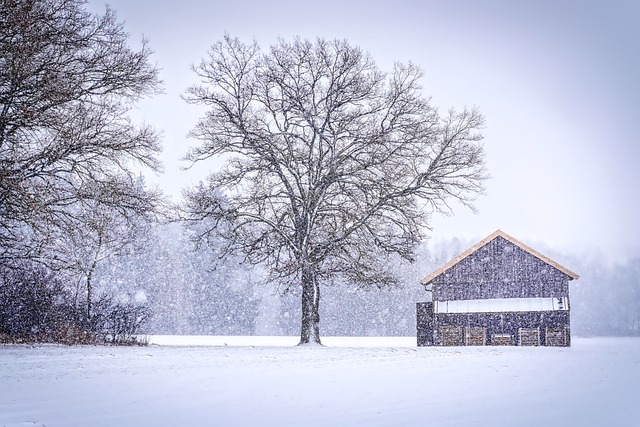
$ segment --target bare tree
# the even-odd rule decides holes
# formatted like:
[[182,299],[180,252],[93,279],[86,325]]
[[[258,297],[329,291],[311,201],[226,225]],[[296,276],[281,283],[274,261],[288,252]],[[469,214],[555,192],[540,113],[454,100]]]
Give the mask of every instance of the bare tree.
[[[81,311],[85,315],[86,321],[91,321],[93,300],[95,295],[93,277],[99,265],[109,259],[124,256],[131,250],[140,251],[147,242],[147,236],[155,218],[152,212],[130,212],[126,210],[123,215],[122,209],[133,209],[119,205],[112,207],[89,199],[74,206],[72,222],[66,225],[57,235],[52,250],[63,257],[58,264],[77,279],[74,302],[84,307]],[[132,188],[126,190],[133,198],[137,193],[140,200],[156,197],[154,192],[146,190],[143,177],[139,177]],[[144,204],[155,205],[155,201],[145,200]]]
[[78,224],[74,216],[83,206],[92,205],[98,210],[107,207],[126,217],[153,210],[158,194],[141,195],[130,191],[137,176],[132,169],[134,162],[158,170],[160,166],[156,158],[160,148],[158,136],[149,126],[135,126],[127,115],[134,101],[159,91],[158,71],[150,61],[151,52],[144,39],[139,50],[127,48],[128,36],[111,9],[98,16],[85,12],[83,0],[0,0],[0,259],[27,258],[54,263],[64,256],[50,251],[55,235]]
[[186,192],[186,218],[211,225],[200,236],[218,232],[229,239],[228,250],[242,252],[250,263],[264,263],[271,271],[272,279],[286,286],[301,286],[301,344],[320,341],[319,320],[320,284],[340,280],[359,286],[386,286],[398,280],[385,268],[382,261],[395,254],[412,261],[414,247],[423,237],[431,212],[449,211],[451,199],[470,206],[474,195],[481,191],[485,173],[480,131],[485,119],[476,109],[440,115],[421,94],[421,71],[417,66],[397,64],[389,75],[380,71],[370,57],[344,40],[327,41],[281,40],[263,55],[256,43],[246,44],[228,36],[212,46],[206,58],[193,69],[202,82],[186,90],[185,101],[210,108],[190,134],[202,142],[185,157],[193,163],[218,156],[226,160],[225,168],[211,175],[206,184]]

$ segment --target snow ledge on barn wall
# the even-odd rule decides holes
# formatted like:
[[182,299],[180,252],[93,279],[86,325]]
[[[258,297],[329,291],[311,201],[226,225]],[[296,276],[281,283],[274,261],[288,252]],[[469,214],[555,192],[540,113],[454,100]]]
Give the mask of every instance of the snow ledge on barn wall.
[[485,299],[442,301],[434,301],[434,313],[486,313],[548,311],[565,311],[569,310],[568,297],[559,297],[557,298],[507,298]]

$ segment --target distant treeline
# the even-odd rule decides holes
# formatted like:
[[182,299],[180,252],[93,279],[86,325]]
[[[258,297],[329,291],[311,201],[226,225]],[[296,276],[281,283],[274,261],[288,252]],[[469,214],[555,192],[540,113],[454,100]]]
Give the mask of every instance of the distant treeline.
[[[99,275],[102,288],[143,299],[154,313],[146,327],[146,332],[155,334],[284,335],[298,335],[300,324],[299,289],[282,289],[266,283],[261,268],[241,264],[240,259],[231,257],[219,259],[210,251],[195,251],[179,225],[157,226],[145,251],[114,259],[103,266]],[[430,297],[420,284],[422,278],[476,242],[452,239],[448,241],[428,242],[418,248],[416,262],[412,264],[395,264],[391,266],[402,278],[403,286],[383,289],[361,289],[339,284],[322,287],[321,329],[322,335],[385,336],[410,336],[415,334],[415,303]],[[640,336],[640,258],[611,266],[599,258],[580,258],[535,247],[540,251],[579,274],[581,279],[570,283],[572,319],[572,332],[578,336]]]
[[[298,335],[300,326],[300,289],[284,289],[267,283],[261,268],[242,264],[241,259],[229,256],[220,257],[211,248],[196,250],[181,227],[176,224],[155,226],[137,249],[105,259],[94,272],[95,287],[94,324],[88,325],[81,311],[86,304],[77,288],[83,279],[51,271],[40,265],[23,263],[20,270],[9,268],[0,269],[0,338],[14,334],[24,340],[84,342],[94,340],[107,341],[120,331],[125,339],[135,332],[151,334],[226,335]],[[422,278],[476,242],[452,240],[420,245],[414,265],[395,263],[391,267],[402,279],[402,286],[379,289],[362,289],[338,283],[321,287],[321,334],[328,336],[415,336],[415,303],[430,297],[420,284]],[[640,258],[609,266],[597,257],[585,258],[572,257],[535,248],[579,274],[581,279],[570,283],[572,331],[577,336],[640,336]]]

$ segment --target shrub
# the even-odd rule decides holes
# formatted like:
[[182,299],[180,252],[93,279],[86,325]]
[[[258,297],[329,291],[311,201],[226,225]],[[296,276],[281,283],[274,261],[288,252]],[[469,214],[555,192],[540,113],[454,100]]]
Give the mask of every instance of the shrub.
[[90,323],[90,328],[96,335],[98,342],[120,345],[141,345],[147,343],[137,337],[142,327],[149,320],[151,312],[147,306],[143,305],[139,305],[129,302],[118,302],[114,300],[113,296],[103,294],[93,306],[93,311]]
[[4,342],[49,342],[62,341],[66,339],[75,322],[76,315],[75,310],[70,302],[70,296],[60,279],[52,272],[41,265],[27,262],[0,263],[0,340]]
[[60,278],[54,272],[39,264],[24,261],[11,263],[0,263],[0,343],[50,342],[72,344],[145,345],[145,341],[138,338],[139,331],[151,314],[148,307],[127,302],[119,302],[109,295],[103,295],[94,303],[91,317],[87,318],[86,313],[75,305],[68,289]]

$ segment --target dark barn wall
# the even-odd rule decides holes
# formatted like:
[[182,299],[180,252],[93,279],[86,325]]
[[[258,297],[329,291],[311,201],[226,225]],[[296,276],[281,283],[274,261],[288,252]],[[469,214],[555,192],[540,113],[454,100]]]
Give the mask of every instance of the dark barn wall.
[[418,346],[430,346],[434,344],[433,334],[434,328],[434,304],[431,302],[420,302],[416,304],[417,343]]
[[569,295],[568,287],[569,277],[560,271],[505,239],[499,236],[494,239],[453,266],[432,281],[434,301],[502,298],[565,297]]
[[[517,344],[517,339],[520,328],[540,328],[540,333],[544,337],[545,328],[560,329],[570,330],[570,318],[569,311],[548,311],[544,312],[522,312],[500,313],[473,313],[459,314],[446,313],[436,314],[433,328],[437,331],[439,327],[447,326],[472,327],[481,327],[487,329],[487,345],[493,344],[491,340],[493,334],[508,334],[514,337]],[[437,336],[434,345],[440,345],[442,337]]]

